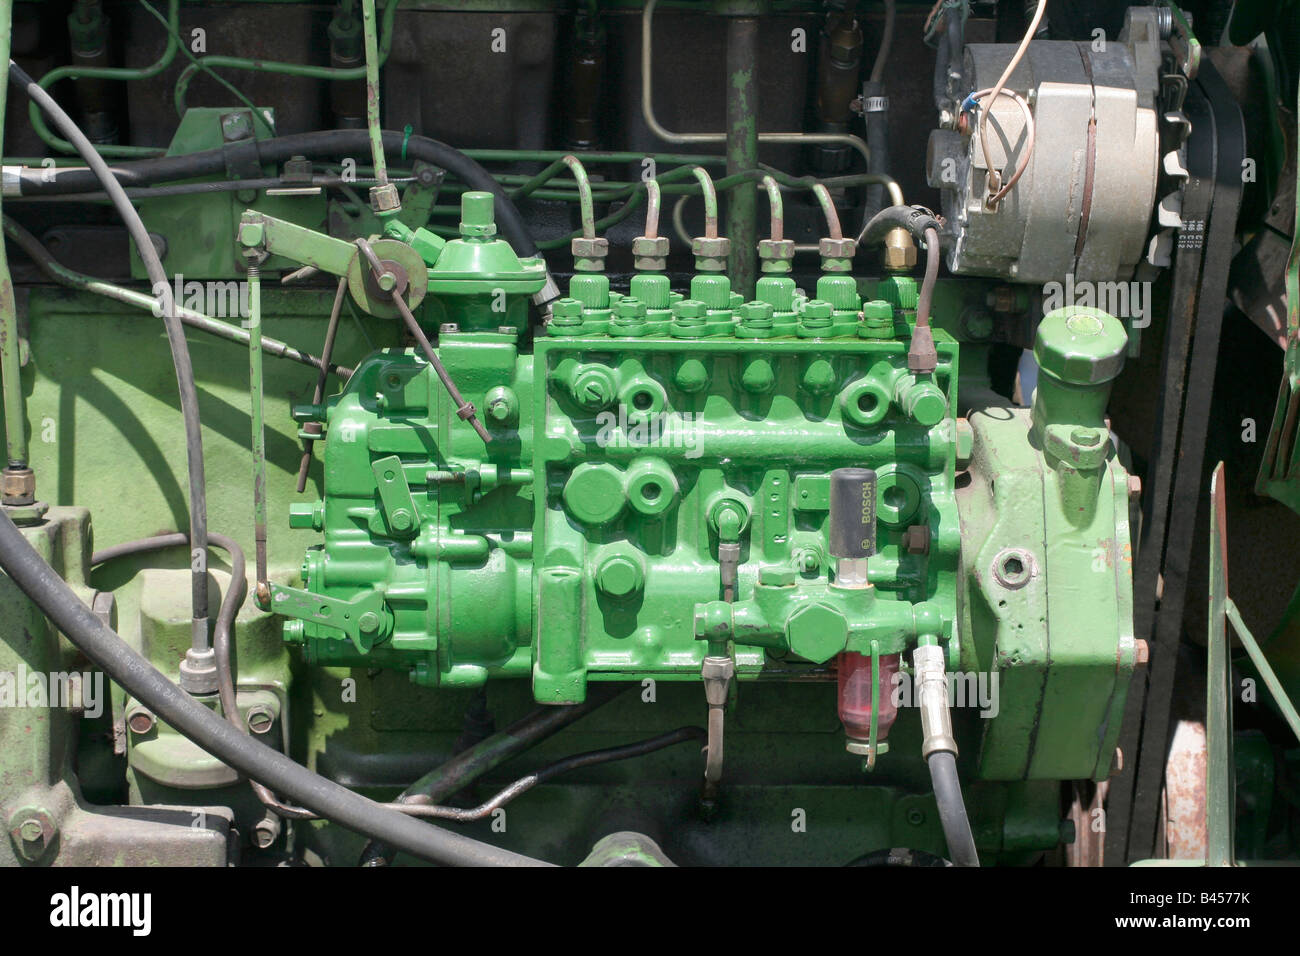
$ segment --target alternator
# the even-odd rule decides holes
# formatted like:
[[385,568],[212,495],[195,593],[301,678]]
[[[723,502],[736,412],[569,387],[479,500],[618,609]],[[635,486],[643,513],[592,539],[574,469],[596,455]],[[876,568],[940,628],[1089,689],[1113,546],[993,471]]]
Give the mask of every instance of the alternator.
[[[1159,136],[1156,98],[1159,84],[1160,38],[1156,8],[1130,8],[1124,29],[1115,43],[1099,37],[1090,42],[1034,41],[1010,77],[1005,89],[1016,95],[975,102],[974,93],[950,112],[955,129],[934,130],[929,143],[928,176],[931,185],[942,190],[942,208],[954,235],[947,262],[953,273],[994,276],[1035,283],[1057,280],[1070,273],[1080,280],[1109,281],[1129,278],[1144,250],[1159,171]],[[966,48],[963,72],[968,90],[985,91],[994,86],[1016,51],[1013,44],[972,44]],[[1027,152],[1031,152],[1022,176],[1000,201],[991,204],[995,184],[1009,180]],[[991,111],[986,125],[992,169],[986,160],[976,108]],[[1023,114],[1032,109],[1032,126]]]

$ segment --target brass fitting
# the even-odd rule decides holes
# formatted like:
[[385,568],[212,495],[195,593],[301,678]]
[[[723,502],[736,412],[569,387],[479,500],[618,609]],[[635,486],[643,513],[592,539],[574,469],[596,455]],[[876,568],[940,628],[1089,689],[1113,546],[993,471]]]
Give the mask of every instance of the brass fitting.
[[918,252],[911,236],[906,229],[900,227],[891,230],[887,233],[884,242],[883,266],[886,270],[894,272],[907,272],[913,270],[918,260]]
[[29,468],[22,468],[6,467],[0,475],[0,500],[6,505],[29,505],[35,502],[35,479],[34,472]]

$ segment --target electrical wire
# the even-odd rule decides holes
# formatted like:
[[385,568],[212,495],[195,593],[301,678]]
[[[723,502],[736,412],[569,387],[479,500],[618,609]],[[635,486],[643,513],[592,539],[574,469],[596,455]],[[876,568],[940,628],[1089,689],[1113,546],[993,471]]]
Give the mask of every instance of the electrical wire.
[[[145,225],[106,163],[85,135],[56,101],[11,59],[9,63],[9,78],[28,93],[78,151],[111,199],[115,208],[124,221],[156,292],[173,358],[186,437],[189,501],[190,538],[193,550],[205,559],[207,547],[207,516],[202,435],[194,373],[182,322],[178,317],[170,283]],[[192,650],[201,653],[209,650],[206,560],[192,561]]]
[[[1031,108],[1025,98],[1015,91],[1002,89],[999,94],[1013,99],[1021,109],[1025,125],[1026,142],[1012,176],[995,192],[987,199],[987,205],[992,209],[1005,197],[1026,171],[1033,152],[1036,139],[1036,125]],[[981,105],[981,143],[987,168],[992,176],[995,170],[991,155],[989,138],[985,134],[983,122],[990,110],[989,106]],[[992,87],[968,95],[966,102],[976,102],[987,98],[991,100],[994,96]]]
[[[1047,0],[1038,0],[1034,14],[1023,38],[1003,72],[988,94],[990,101],[996,100],[1024,56],[1045,13],[1047,6]],[[980,136],[988,171],[990,189],[994,187],[995,171],[993,167],[986,131],[990,109],[984,108],[980,110],[979,126]],[[1006,192],[1007,187],[996,190],[995,197],[989,200],[989,206],[995,205]],[[1032,135],[1026,146],[1022,164],[1027,165],[1029,155],[1032,151],[1033,142]],[[1029,112],[1026,103],[1025,110]]]
[[896,27],[896,0],[884,0],[885,14],[885,22],[880,45],[869,76],[869,81],[873,83],[881,83],[892,49]]

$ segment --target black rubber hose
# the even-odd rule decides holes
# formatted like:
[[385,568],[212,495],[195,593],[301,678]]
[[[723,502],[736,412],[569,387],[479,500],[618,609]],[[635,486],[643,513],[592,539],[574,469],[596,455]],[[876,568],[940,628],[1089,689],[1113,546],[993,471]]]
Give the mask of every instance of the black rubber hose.
[[[521,257],[534,257],[540,254],[520,212],[502,186],[479,163],[449,145],[427,137],[412,135],[405,141],[405,158],[426,162],[445,169],[470,188],[494,193],[496,220],[502,234]],[[297,155],[316,160],[370,155],[369,133],[364,130],[329,130],[278,137],[257,142],[260,163],[280,163]],[[114,165],[112,169],[121,185],[144,186],[226,173],[226,156],[220,148],[173,157],[162,157]],[[103,188],[100,181],[89,169],[66,168],[53,170],[27,169],[20,174],[20,193],[24,196],[96,192]],[[402,154],[404,136],[401,132],[383,131],[384,150],[391,154]]]
[[0,516],[0,566],[64,636],[120,686],[154,712],[158,718],[237,771],[291,797],[309,809],[357,833],[385,841],[423,860],[450,865],[481,866],[518,866],[547,864],[435,827],[387,809],[311,771],[235,728],[225,719],[186,694],[106,626],[80,600],[32,546],[6,513]]
[[[189,487],[189,518],[191,547],[206,557],[207,543],[207,514],[202,435],[194,373],[183,326],[178,316],[170,282],[144,223],[104,161],[84,134],[55,100],[14,62],[9,60],[9,77],[17,86],[22,87],[85,160],[98,186],[106,192],[125,224],[157,294],[175,369],[185,430]],[[206,561],[191,563],[192,649],[199,652],[209,651]]]
[[408,812],[415,816],[470,822],[484,818],[537,785],[575,769],[639,757],[689,740],[700,740],[706,737],[706,731],[701,727],[687,726],[634,743],[577,754],[557,761],[512,782],[478,807],[466,809],[439,805],[407,804]]
[[932,97],[937,110],[943,110],[946,106],[948,101],[947,88],[947,77],[950,60],[948,34],[946,30],[938,36],[936,58],[932,84]]
[[[866,108],[864,115],[866,139],[870,157],[867,167],[869,173],[888,174],[890,169],[889,142],[889,121],[888,100],[883,82],[868,81],[864,89],[864,104]],[[867,216],[872,216],[885,206],[884,186],[880,184],[869,184],[865,191]]]
[[[460,752],[422,776],[399,795],[396,802],[429,805],[438,803],[468,786],[484,774],[527,750],[612,700],[627,689],[629,684],[607,683],[591,686],[581,704],[538,707],[506,728]],[[358,861],[358,866],[373,867],[390,865],[396,856],[397,848],[373,841],[365,846]]]
[[927,760],[935,797],[951,860],[955,866],[978,867],[979,861],[963,798],[954,755],[947,751],[934,751]]
[[931,210],[918,206],[889,206],[876,213],[867,224],[859,242],[859,246],[873,246],[883,241],[886,235],[895,228],[906,228],[917,243],[924,243],[926,229],[933,229],[942,236],[944,226]]

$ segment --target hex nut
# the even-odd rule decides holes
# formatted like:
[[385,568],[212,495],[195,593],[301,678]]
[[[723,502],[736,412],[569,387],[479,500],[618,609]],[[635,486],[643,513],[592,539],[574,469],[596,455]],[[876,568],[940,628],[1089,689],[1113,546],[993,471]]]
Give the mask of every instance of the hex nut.
[[571,251],[574,258],[591,259],[602,259],[607,257],[609,248],[608,240],[604,238],[597,238],[591,239],[579,237],[571,240]]
[[822,258],[852,259],[856,253],[856,240],[849,238],[834,239],[827,237],[821,239],[819,243],[819,253]]
[[787,239],[777,240],[766,239],[758,241],[758,255],[761,260],[789,261],[793,259],[795,254],[795,244],[793,240]]
[[401,208],[400,196],[395,185],[390,183],[371,187],[369,194],[371,208],[375,213],[390,212]]
[[667,237],[653,237],[641,236],[633,239],[631,245],[633,257],[664,257],[669,254],[670,242]]
[[786,623],[786,634],[787,644],[791,652],[814,663],[824,663],[845,649],[848,635],[848,626],[844,616],[837,610],[821,603],[811,603],[800,607],[791,614]]
[[918,255],[916,247],[909,233],[904,228],[896,228],[888,232],[884,241],[883,264],[884,268],[890,271],[911,271],[915,266],[918,260]]
[[34,472],[29,468],[17,468],[7,467],[0,474],[0,496],[5,504],[13,505],[32,504],[35,499],[35,479]]
[[701,271],[724,271],[726,267],[726,261],[730,251],[730,240],[724,237],[697,237],[692,240],[692,252],[696,259],[697,269]]
[[902,543],[905,551],[910,554],[923,555],[929,553],[931,533],[928,525],[910,525],[903,534]]

